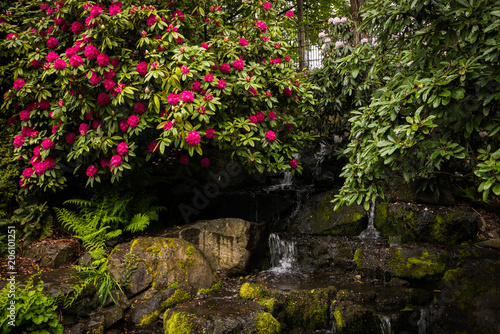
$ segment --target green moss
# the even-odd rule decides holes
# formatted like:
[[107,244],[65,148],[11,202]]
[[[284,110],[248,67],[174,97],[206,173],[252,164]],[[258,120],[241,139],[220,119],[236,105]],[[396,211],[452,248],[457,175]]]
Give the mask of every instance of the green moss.
[[191,257],[194,253],[197,250],[192,246],[188,246],[190,247],[187,247],[186,251],[186,255],[189,257]]
[[180,312],[175,312],[172,314],[168,313],[171,311],[167,310],[164,317],[164,334],[190,334],[194,333],[194,328],[191,317],[190,315]]
[[275,311],[277,306],[277,299],[275,298],[261,298],[258,302],[260,305],[264,307],[266,312],[268,312],[272,314],[274,314]]
[[222,283],[218,277],[216,275],[216,281],[210,288],[200,289],[197,291],[201,294],[206,295],[210,295],[215,293],[221,290],[222,286]]
[[279,322],[270,314],[266,312],[259,312],[261,313],[257,313],[254,319],[256,325],[257,331],[258,334],[277,334],[281,332],[281,326]]
[[354,256],[354,260],[356,264],[359,269],[363,269],[363,260],[362,256],[363,254],[363,250],[360,248],[358,248],[355,252]]
[[104,323],[101,323],[99,326],[90,332],[92,334],[104,334],[105,332],[105,327]]
[[180,267],[180,268],[188,270],[187,269],[188,267],[187,262],[180,259],[178,260]]
[[145,315],[143,315],[140,319],[140,323],[136,326],[142,328],[146,327],[156,320],[157,319],[160,312],[160,310],[157,310],[153,312]]
[[497,289],[495,280],[489,279],[485,276],[479,276],[467,269],[453,269],[446,272],[443,279],[451,283],[451,286],[455,287],[454,291],[454,295],[456,298],[456,304],[461,311],[468,312],[476,307],[474,304],[475,299],[489,291]]
[[[341,331],[345,326],[344,319],[343,321],[342,313],[340,308],[335,308],[334,313],[334,317],[337,329]],[[335,303],[335,302],[336,301],[332,302]]]
[[403,257],[400,249],[396,247],[392,247],[390,250],[390,256],[389,265],[393,275],[399,277],[414,279],[419,279],[436,276],[443,274],[446,270],[445,255],[441,255],[434,253],[430,253],[426,250],[422,251],[418,257]]
[[183,302],[188,300],[192,298],[192,297],[189,293],[182,289],[177,289],[172,296],[171,296],[166,300],[161,303],[160,308],[162,310],[166,309]]
[[406,243],[415,242],[415,232],[414,230],[416,222],[416,213],[408,207],[397,206],[397,212],[393,212],[391,208],[388,204],[378,204],[376,208],[375,219],[374,224],[378,231],[386,238],[397,236],[401,236],[401,242]]
[[146,250],[148,253],[157,255],[158,254],[162,251],[161,250],[157,245],[154,245],[149,247]]
[[294,291],[288,295],[284,306],[285,312],[285,322],[291,327],[299,327],[311,330],[326,328],[328,322],[330,297],[336,292],[332,286],[331,288],[317,289],[311,291],[307,290],[298,290]]
[[263,291],[261,287],[255,284],[252,284],[248,282],[247,282],[242,285],[240,289],[239,296],[244,299],[250,299],[261,298],[263,294]]

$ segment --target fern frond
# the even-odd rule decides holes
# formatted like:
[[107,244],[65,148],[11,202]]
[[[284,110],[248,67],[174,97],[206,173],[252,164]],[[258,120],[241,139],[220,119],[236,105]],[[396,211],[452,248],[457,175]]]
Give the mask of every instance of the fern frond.
[[74,212],[64,208],[54,208],[57,218],[61,222],[63,226],[71,230],[78,235],[79,235],[85,231],[85,226],[87,225],[84,219],[83,219],[78,215]]
[[72,204],[79,207],[91,207],[92,205],[92,201],[90,201],[82,199],[71,199],[64,202],[62,203],[65,204]]
[[104,238],[107,240],[109,240],[116,237],[120,236],[122,234],[122,230],[118,229],[119,230],[114,230],[104,235]]
[[130,232],[134,233],[136,232],[145,230],[149,225],[150,221],[150,217],[146,214],[143,214],[139,213],[135,215],[134,215],[130,222],[127,226],[124,227],[124,230]]

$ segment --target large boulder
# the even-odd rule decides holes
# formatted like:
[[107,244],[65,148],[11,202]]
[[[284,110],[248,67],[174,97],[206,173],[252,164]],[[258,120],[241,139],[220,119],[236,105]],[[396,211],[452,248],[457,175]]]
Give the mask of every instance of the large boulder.
[[245,274],[255,266],[257,260],[261,258],[267,241],[264,237],[265,224],[260,223],[251,222],[236,218],[224,218],[212,220],[200,221],[193,224],[188,225],[168,234],[184,240],[188,241],[197,247],[203,253],[214,269],[223,271],[230,275],[238,275]]
[[174,238],[149,237],[145,238],[138,238],[130,242],[118,245],[113,251],[108,260],[108,269],[112,277],[126,286],[127,290],[132,296],[151,287],[158,291],[175,286],[180,287],[191,293],[196,293],[200,290],[209,289],[220,281],[209,263],[200,251],[187,241]]
[[377,204],[375,214],[375,226],[382,236],[387,238],[394,237],[399,237],[401,242],[406,243],[430,243],[442,245],[457,245],[465,241],[473,240],[478,230],[478,226],[479,218],[477,214],[465,211],[455,208],[446,208],[428,205],[404,204],[406,203]]
[[39,261],[40,266],[48,267],[54,269],[59,268],[76,258],[77,252],[79,245],[75,239],[62,239],[58,240],[44,241],[31,244],[24,252],[24,256]]
[[368,224],[367,214],[363,207],[358,205],[354,205],[339,208],[338,211],[334,211],[335,204],[331,203],[338,191],[336,190],[331,191],[315,195],[308,199],[303,205],[300,211],[295,218],[295,222],[291,228],[291,232],[307,234],[325,234],[341,236],[356,236],[366,229]]

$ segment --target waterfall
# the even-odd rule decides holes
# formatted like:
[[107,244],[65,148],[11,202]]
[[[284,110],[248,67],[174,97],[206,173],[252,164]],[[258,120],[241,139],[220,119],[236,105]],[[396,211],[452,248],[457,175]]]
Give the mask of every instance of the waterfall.
[[327,147],[325,143],[324,142],[320,142],[320,146],[319,151],[313,154],[316,161],[315,165],[312,170],[314,176],[318,176],[320,174],[321,170],[321,165],[323,162],[327,153]]
[[283,240],[275,233],[271,233],[269,237],[269,245],[271,257],[271,269],[269,270],[279,273],[288,272],[292,270],[294,265],[296,261],[295,259],[296,251],[295,246],[295,242],[291,242]]
[[391,326],[391,319],[389,316],[379,315],[380,323],[381,330],[382,334],[394,334],[392,329]]
[[426,334],[428,333],[427,329],[428,325],[428,313],[427,309],[422,308],[420,312],[420,319],[419,319],[417,324],[418,328],[418,333],[421,334]]
[[375,215],[375,210],[376,204],[375,200],[374,200],[371,205],[368,214],[368,228],[363,231],[362,231],[358,237],[362,240],[367,241],[375,241],[373,242],[379,241],[380,237],[380,234],[376,229],[374,225]]

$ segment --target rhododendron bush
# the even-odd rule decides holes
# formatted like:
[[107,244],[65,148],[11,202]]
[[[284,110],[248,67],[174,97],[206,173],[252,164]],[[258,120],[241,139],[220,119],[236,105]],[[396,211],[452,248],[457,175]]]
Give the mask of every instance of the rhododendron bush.
[[294,157],[299,147],[312,138],[304,126],[315,111],[310,85],[302,82],[289,55],[289,44],[281,38],[294,24],[293,15],[278,14],[275,2],[244,1],[240,12],[248,16],[232,18],[224,9],[224,4],[216,1],[93,1],[59,0],[55,1],[23,1],[14,5],[6,15],[1,15],[0,28],[5,37],[0,44],[0,57],[14,59],[1,69],[11,88],[5,94],[1,111],[10,115],[9,124],[19,130],[12,140],[19,163],[25,165],[19,185],[27,189],[35,188],[53,189],[64,186],[67,168],[88,178],[88,185],[105,178],[115,182],[129,170],[139,169],[151,162],[174,157],[179,165],[209,167],[211,159],[225,153],[227,157],[237,159],[251,171],[301,170],[301,166]]

